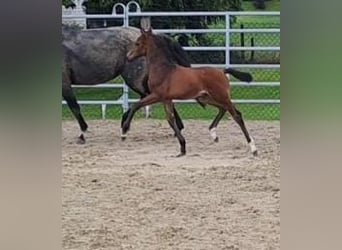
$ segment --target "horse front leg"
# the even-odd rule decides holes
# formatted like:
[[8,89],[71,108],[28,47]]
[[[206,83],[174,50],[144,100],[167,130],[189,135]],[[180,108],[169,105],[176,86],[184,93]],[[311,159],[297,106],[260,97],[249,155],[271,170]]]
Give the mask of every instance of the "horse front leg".
[[131,108],[130,108],[125,112],[123,113],[121,121],[121,140],[124,141],[126,140],[126,136],[125,133],[124,135],[122,131],[123,125],[127,119],[128,118],[128,114],[131,112]]
[[71,87],[71,85],[67,85],[66,83],[62,85],[62,95],[65,101],[66,101],[69,108],[72,112],[74,116],[77,120],[79,124],[81,131],[81,133],[79,137],[77,143],[79,144],[83,144],[85,143],[85,139],[84,134],[87,130],[88,126],[83,117],[81,113],[80,107],[78,103]]
[[130,128],[131,121],[133,118],[135,113],[141,108],[147,105],[150,105],[156,103],[160,101],[159,97],[155,94],[154,95],[153,93],[148,95],[132,105],[130,109],[127,112],[127,114],[124,114],[125,118],[125,119],[122,124],[121,131],[121,137],[123,141],[124,139],[125,136],[126,138],[126,134]]

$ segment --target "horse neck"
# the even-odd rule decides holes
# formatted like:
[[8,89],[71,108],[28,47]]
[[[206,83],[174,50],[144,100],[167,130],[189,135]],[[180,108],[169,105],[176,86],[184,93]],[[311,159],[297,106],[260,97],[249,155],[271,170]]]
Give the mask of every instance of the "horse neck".
[[164,74],[175,67],[175,64],[171,62],[170,61],[167,54],[164,52],[162,48],[158,47],[155,43],[152,38],[150,38],[148,43],[147,55],[146,53],[147,64],[149,75],[150,77],[154,78],[156,75],[160,77],[164,77]]

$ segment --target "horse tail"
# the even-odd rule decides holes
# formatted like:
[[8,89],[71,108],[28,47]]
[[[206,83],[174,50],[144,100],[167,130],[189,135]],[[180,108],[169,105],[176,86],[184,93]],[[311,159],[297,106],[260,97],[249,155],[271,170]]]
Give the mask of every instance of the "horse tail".
[[242,81],[247,82],[251,82],[253,79],[252,75],[249,73],[243,72],[229,68],[225,69],[224,68],[224,73],[233,75],[236,78]]

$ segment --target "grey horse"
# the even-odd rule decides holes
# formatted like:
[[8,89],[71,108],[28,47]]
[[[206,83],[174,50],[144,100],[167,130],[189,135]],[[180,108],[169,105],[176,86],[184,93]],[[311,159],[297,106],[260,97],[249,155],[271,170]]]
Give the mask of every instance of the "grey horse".
[[[140,30],[133,27],[116,27],[97,29],[82,30],[62,24],[62,95],[68,106],[77,120],[81,129],[81,133],[78,139],[78,143],[85,143],[84,131],[87,131],[88,126],[82,115],[71,85],[94,85],[106,82],[115,78],[121,74],[126,84],[142,98],[149,94],[148,83],[147,85],[148,78],[145,58],[141,58],[130,62],[127,61],[126,56],[127,53],[140,34]],[[165,35],[160,35],[169,49],[173,61],[178,64],[186,67],[190,67],[190,62],[184,50],[176,41]],[[176,110],[174,108],[177,125],[180,130],[184,128],[183,124]],[[127,116],[127,111],[122,118],[122,124]]]

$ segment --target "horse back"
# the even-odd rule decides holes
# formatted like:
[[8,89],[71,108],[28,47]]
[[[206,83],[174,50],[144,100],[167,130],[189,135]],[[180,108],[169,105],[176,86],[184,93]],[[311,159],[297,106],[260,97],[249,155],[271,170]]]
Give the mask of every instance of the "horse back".
[[194,82],[199,82],[203,84],[205,83],[212,82],[218,82],[227,81],[227,77],[225,75],[223,71],[216,68],[210,67],[204,67],[190,68],[179,66],[177,66],[178,73],[177,74],[182,77],[189,81]]
[[64,60],[65,67],[69,67],[73,74],[72,80],[73,84],[99,84],[113,79],[123,71],[126,63],[126,54],[128,48],[139,35],[140,31],[135,28],[115,27],[113,28],[82,30],[64,31],[63,36],[62,46],[68,49],[64,51],[64,59],[68,58],[68,61]]
[[210,93],[210,92],[221,91],[225,91],[229,90],[229,86],[227,85],[228,81],[226,76],[223,71],[215,68],[209,67],[190,68],[179,66],[177,66],[174,72],[171,77],[171,81],[170,85],[175,89],[182,90],[186,92],[191,92],[191,95],[195,95],[200,92],[204,90]]

